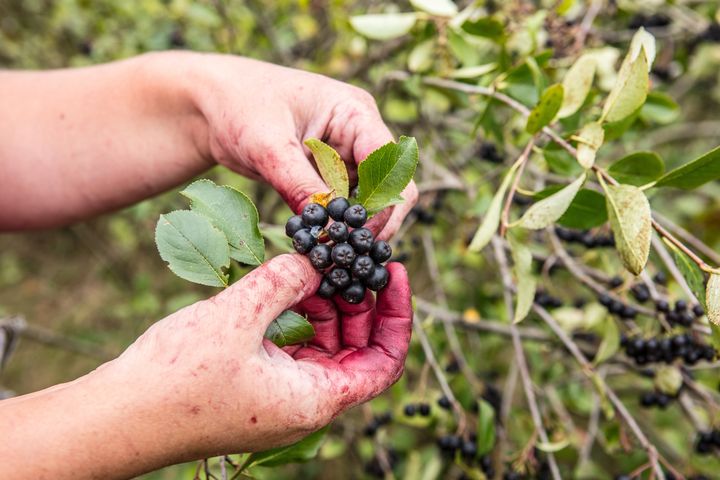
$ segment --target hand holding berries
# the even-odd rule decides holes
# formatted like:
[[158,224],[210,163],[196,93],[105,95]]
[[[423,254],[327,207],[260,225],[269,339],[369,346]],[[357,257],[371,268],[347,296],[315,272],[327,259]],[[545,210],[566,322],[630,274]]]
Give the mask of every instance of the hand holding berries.
[[[325,276],[316,293],[323,298],[329,298],[338,293],[346,302],[355,304],[363,301],[367,289],[378,291],[385,287],[389,279],[388,271],[382,264],[392,256],[392,249],[388,243],[381,240],[375,241],[373,233],[363,226],[367,220],[367,212],[362,205],[353,205],[345,198],[334,198],[326,207],[316,203],[311,203],[306,206],[300,215],[295,215],[288,220],[285,227],[286,235],[292,238],[294,249],[299,253],[306,255],[317,270],[324,271],[334,266]],[[332,243],[318,243],[318,238],[328,238]],[[335,221],[326,227],[330,217]],[[327,233],[326,237],[321,236],[323,231]]]

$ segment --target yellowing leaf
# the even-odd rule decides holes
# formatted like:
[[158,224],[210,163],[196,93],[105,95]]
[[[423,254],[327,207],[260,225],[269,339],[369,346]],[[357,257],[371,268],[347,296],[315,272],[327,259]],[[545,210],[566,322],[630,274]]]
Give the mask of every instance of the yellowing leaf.
[[583,55],[578,59],[568,71],[565,76],[562,83],[564,91],[564,95],[562,105],[558,114],[558,118],[565,118],[574,114],[583,104],[592,86],[593,81],[597,64],[596,57],[589,55]]
[[516,324],[522,321],[528,314],[533,304],[536,290],[536,280],[532,272],[532,255],[529,249],[523,244],[517,241],[513,237],[509,237],[511,252],[514,264],[513,270],[516,278],[517,290],[517,298],[513,321]]
[[642,26],[635,34],[633,37],[628,54],[630,61],[635,61],[643,50],[647,60],[648,71],[650,71],[656,55],[656,45],[654,36],[647,31]]
[[604,131],[602,125],[597,122],[592,122],[584,126],[579,133],[578,137],[577,156],[578,163],[586,169],[592,168],[594,164],[597,151],[602,145],[604,138]]
[[336,195],[342,197],[348,197],[349,193],[349,182],[347,168],[337,152],[331,147],[320,140],[315,138],[309,138],[303,142],[311,151],[315,159],[316,164],[323,179],[330,189],[335,191]]
[[622,120],[632,114],[645,102],[649,88],[648,60],[645,52],[642,48],[635,59],[631,60],[632,56],[630,52],[626,57],[619,72],[615,85],[609,94],[604,105],[600,122],[616,122]]
[[606,186],[606,199],[609,219],[616,242],[616,247],[625,266],[632,274],[639,275],[645,267],[649,254],[652,230],[651,221],[651,211],[649,203],[645,195],[638,187],[628,185]]
[[515,174],[517,167],[517,163],[507,173],[501,185],[491,201],[490,205],[482,220],[481,224],[468,247],[469,251],[478,252],[488,244],[499,225],[503,200],[506,192]]
[[458,7],[451,0],[410,0],[411,5],[417,9],[428,13],[432,15],[443,17],[454,17],[458,12]]
[[720,325],[720,274],[712,274],[708,281],[706,291],[706,312],[709,319],[714,325]]
[[315,193],[311,195],[310,200],[311,203],[316,203],[325,207],[327,207],[327,205],[334,197],[335,199],[335,194],[331,191],[332,192],[327,192]]
[[517,223],[521,227],[535,230],[545,228],[556,222],[567,210],[586,179],[585,173],[573,182],[552,195],[539,201],[531,206],[525,213]]
[[387,40],[399,37],[408,33],[415,24],[417,17],[415,13],[391,13],[387,14],[371,14],[355,16],[350,18],[350,23],[354,30],[366,37],[377,40]]

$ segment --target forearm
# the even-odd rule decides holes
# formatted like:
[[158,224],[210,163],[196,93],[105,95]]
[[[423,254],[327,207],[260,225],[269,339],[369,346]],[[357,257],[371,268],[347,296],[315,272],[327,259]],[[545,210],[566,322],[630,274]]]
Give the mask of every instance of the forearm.
[[59,226],[127,205],[176,185],[211,166],[203,146],[207,139],[207,124],[192,99],[191,87],[194,80],[185,53],[149,55],[96,67],[46,72],[0,72],[0,179],[0,231]]

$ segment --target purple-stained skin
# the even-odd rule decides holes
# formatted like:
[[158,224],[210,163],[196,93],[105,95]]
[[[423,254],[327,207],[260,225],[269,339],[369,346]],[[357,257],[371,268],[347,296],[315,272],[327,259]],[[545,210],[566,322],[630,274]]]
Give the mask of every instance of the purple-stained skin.
[[[162,393],[143,400],[162,405],[160,410],[179,438],[186,438],[192,450],[178,456],[179,460],[236,451],[255,451],[290,443],[326,424],[349,407],[373,398],[394,383],[402,373],[410,339],[412,321],[411,294],[405,269],[398,263],[387,264],[391,280],[376,298],[369,293],[360,304],[350,305],[337,295],[330,301],[314,295],[322,277],[302,255],[281,255],[264,264],[213,298],[186,307],[153,326],[117,360],[119,370],[129,372],[129,392],[147,392],[146,384],[159,386]],[[290,308],[307,315],[317,334],[307,345],[279,348],[263,337],[267,325],[283,311]]]

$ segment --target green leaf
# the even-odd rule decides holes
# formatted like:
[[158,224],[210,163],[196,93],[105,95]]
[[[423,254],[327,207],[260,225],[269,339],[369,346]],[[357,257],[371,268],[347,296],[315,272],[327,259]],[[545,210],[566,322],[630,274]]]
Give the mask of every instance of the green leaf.
[[707,283],[706,298],[706,313],[712,325],[720,326],[720,274],[711,274]]
[[218,287],[225,287],[228,283],[227,276],[222,270],[230,265],[229,247],[227,240],[223,233],[212,225],[210,221],[202,215],[193,211],[181,210],[161,215],[156,226],[155,239],[158,250],[161,257],[175,274],[184,279],[199,284]]
[[661,92],[649,92],[645,103],[640,110],[640,115],[643,119],[663,125],[671,123],[678,119],[680,112],[679,105],[668,95]]
[[337,196],[347,198],[349,195],[349,184],[347,168],[340,156],[334,149],[320,140],[315,138],[309,138],[303,142],[308,147],[312,153],[319,171],[323,179],[330,189],[335,191]]
[[616,322],[614,318],[607,316],[603,325],[602,340],[594,359],[594,365],[598,365],[610,358],[617,352],[620,346],[620,333]]
[[662,239],[669,249],[673,257],[675,263],[683,277],[686,281],[690,289],[701,303],[705,304],[705,294],[706,292],[703,272],[698,265],[676,246],[665,238]]
[[595,57],[588,55],[582,55],[567,72],[562,83],[564,90],[564,95],[562,105],[558,113],[558,118],[566,118],[572,115],[578,111],[585,101],[591,89],[595,73],[597,62]]
[[628,54],[631,61],[633,61],[640,56],[641,52],[644,52],[646,56],[648,72],[650,71],[656,55],[656,48],[655,39],[652,34],[651,34],[642,27],[640,27],[633,37],[630,46]]
[[516,224],[521,227],[534,230],[546,228],[556,222],[568,209],[573,200],[586,179],[586,174],[583,174],[570,184],[553,194],[532,205]]
[[594,164],[597,152],[602,145],[604,140],[604,130],[602,126],[599,122],[592,122],[585,125],[580,131],[577,137],[578,141],[577,152],[577,159],[579,164],[586,169],[592,168]]
[[538,132],[553,121],[561,106],[563,101],[563,86],[560,84],[554,84],[547,88],[543,93],[538,103],[530,113],[527,120],[526,129],[528,133],[534,134]]
[[673,187],[687,190],[691,190],[703,185],[708,182],[716,180],[720,178],[720,146],[696,159],[688,163],[665,174],[656,184],[656,186],[669,187]]
[[270,467],[298,462],[305,462],[315,458],[322,445],[330,426],[326,426],[294,444],[265,451],[253,453],[248,457],[243,466],[242,470],[255,466],[261,466]]
[[575,177],[580,174],[584,170],[578,163],[575,157],[557,144],[553,142],[548,144],[543,150],[543,156],[549,167],[553,172],[570,177]]
[[715,321],[711,321],[709,324],[711,331],[710,340],[709,338],[711,344],[716,350],[720,350],[720,325],[716,324]]
[[641,49],[636,58],[632,58],[632,52],[628,53],[620,69],[615,85],[609,94],[604,105],[600,122],[616,122],[625,118],[635,112],[645,101],[649,88],[648,61],[645,51]]
[[489,242],[499,226],[503,199],[508,188],[515,174],[518,164],[516,163],[506,174],[498,190],[495,194],[485,215],[468,248],[471,252],[478,252],[484,248]]
[[536,445],[538,449],[544,452],[548,453],[552,453],[557,452],[567,447],[571,442],[566,438],[562,439],[562,440],[554,442],[538,442]]
[[448,0],[410,0],[410,4],[415,8],[435,16],[444,17],[454,17],[458,12],[458,8],[452,1]]
[[301,343],[308,341],[314,337],[315,333],[313,326],[306,318],[292,311],[287,310],[270,323],[264,335],[268,339],[279,347]]
[[556,222],[564,227],[585,230],[596,227],[605,223],[608,219],[605,197],[601,194],[595,191],[587,189],[581,189],[575,197],[565,213]]
[[682,386],[683,382],[683,376],[677,366],[671,365],[663,365],[658,368],[655,373],[654,384],[657,390],[672,396],[676,395]]
[[379,148],[373,152],[359,165],[358,172],[358,201],[372,214],[388,206],[402,202],[401,193],[412,179],[418,162],[418,148],[415,138],[401,136],[398,143],[391,142]]
[[438,43],[433,39],[429,39],[416,45],[410,53],[408,57],[408,70],[415,73],[422,73],[432,68],[435,58],[435,50]]
[[660,156],[652,152],[635,152],[616,161],[609,167],[608,172],[612,176],[620,183],[638,186],[642,186],[656,180],[664,174],[665,166],[663,161]]
[[369,14],[350,17],[350,23],[353,29],[362,35],[371,39],[378,40],[387,40],[399,37],[408,33],[416,23],[417,17],[415,13],[390,13],[386,14]]
[[638,275],[642,272],[647,262],[649,254],[652,230],[650,205],[644,193],[637,187],[629,185],[622,185],[614,186],[605,186],[607,207],[610,222],[616,241],[616,247],[625,266],[631,273]]
[[466,67],[453,70],[448,74],[449,77],[459,79],[470,79],[479,77],[491,72],[497,68],[497,63],[489,63],[487,64]]
[[179,193],[190,199],[192,210],[207,217],[215,227],[221,230],[224,234],[230,247],[230,257],[242,263],[250,265],[260,265],[265,259],[265,247],[263,238],[258,227],[259,218],[257,210],[253,203],[246,195],[229,186],[219,186],[208,180],[198,180]]
[[514,265],[513,270],[516,278],[517,292],[516,306],[514,314],[513,323],[516,324],[522,321],[528,314],[533,305],[536,289],[536,280],[532,272],[532,255],[529,249],[523,244],[517,241],[513,237],[509,237],[509,241]]
[[497,41],[503,39],[505,32],[504,25],[497,19],[490,17],[484,17],[473,21],[467,21],[462,24],[462,29],[469,34],[476,36],[487,38]]
[[486,454],[492,450],[494,446],[496,433],[495,428],[495,412],[493,408],[488,402],[483,399],[478,399],[477,436],[477,454],[481,456]]

